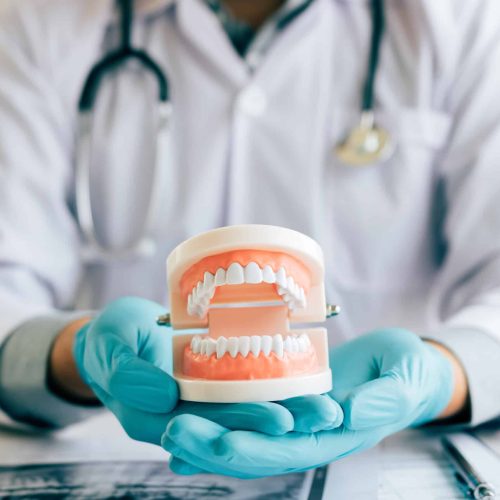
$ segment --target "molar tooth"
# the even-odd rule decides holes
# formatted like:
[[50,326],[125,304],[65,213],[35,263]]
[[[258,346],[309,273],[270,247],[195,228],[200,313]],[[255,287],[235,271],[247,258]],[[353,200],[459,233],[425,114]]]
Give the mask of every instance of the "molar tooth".
[[206,355],[207,345],[207,341],[206,339],[202,339],[200,345],[200,354],[205,355]]
[[262,273],[262,280],[267,283],[275,283],[276,281],[276,276],[274,272],[271,267],[272,266],[267,265],[263,268]]
[[222,268],[218,268],[215,275],[215,284],[216,286],[225,285],[226,283],[226,271]]
[[263,337],[262,335],[261,346],[262,352],[263,352],[265,356],[269,356],[270,352],[271,352],[272,346],[273,340],[272,342],[272,337],[268,335],[264,335]]
[[287,336],[284,340],[284,350],[290,352],[292,351],[291,341],[291,337],[289,336]]
[[261,340],[260,336],[251,336],[250,339],[250,349],[253,354],[255,357],[259,356],[261,345]]
[[217,338],[216,345],[216,351],[217,359],[219,359],[225,354],[227,346],[227,340],[225,337],[221,336]]
[[250,337],[248,336],[241,336],[239,339],[239,352],[242,354],[243,358],[247,356],[250,350]]
[[272,349],[275,354],[280,358],[282,358],[284,354],[284,343],[283,338],[281,334],[277,334],[273,336],[273,342]]
[[201,337],[197,335],[191,339],[191,349],[194,354],[198,354],[200,352],[201,342]]
[[227,350],[231,356],[233,358],[237,357],[239,345],[238,338],[236,337],[229,337],[228,341],[227,342]]
[[294,293],[295,283],[294,278],[290,276],[287,278],[287,282],[286,287],[288,289],[288,293],[292,294]]
[[278,294],[281,296],[285,295],[285,293],[286,295],[288,291],[287,289],[280,286],[278,286],[277,289]]
[[226,279],[228,284],[233,284],[235,285],[244,283],[244,276],[243,267],[239,263],[233,262],[229,267],[226,274]]
[[196,287],[196,292],[198,297],[201,298],[204,294],[203,282],[201,281],[199,281]]
[[299,351],[298,342],[296,336],[293,336],[291,339],[291,352],[296,353]]
[[216,341],[213,339],[209,337],[210,338],[207,338],[206,354],[209,358],[215,351],[216,353]]
[[263,278],[261,269],[255,262],[251,262],[244,268],[244,278],[246,283],[255,284],[261,283]]
[[276,282],[280,287],[285,288],[287,284],[287,281],[285,269],[282,267],[280,267],[275,276],[276,278]]

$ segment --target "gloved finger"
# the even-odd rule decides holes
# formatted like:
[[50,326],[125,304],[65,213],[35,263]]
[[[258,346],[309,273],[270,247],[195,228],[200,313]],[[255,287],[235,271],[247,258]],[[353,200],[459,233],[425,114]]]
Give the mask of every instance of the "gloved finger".
[[330,430],[338,427],[342,424],[343,418],[343,410],[337,402],[327,395],[306,395],[292,398],[278,402],[289,410],[294,419],[294,426],[293,430],[297,432],[317,432],[323,430]]
[[175,456],[187,461],[193,465],[211,472],[239,477],[243,474],[260,477],[287,473],[319,466],[364,448],[370,444],[370,434],[366,432],[357,432],[348,430],[343,427],[334,430],[308,434],[292,432],[281,436],[267,436],[260,433],[245,431],[230,431],[212,422],[190,415],[175,417],[168,425],[162,440],[162,446]]
[[281,435],[294,430],[294,418],[288,409],[278,404],[270,402],[240,403],[229,404],[215,403],[201,403],[181,402],[172,413],[172,417],[183,414],[191,414],[199,416],[216,423],[228,429],[241,430],[253,430],[272,435]]
[[343,404],[344,414],[344,425],[351,430],[358,430],[371,429],[383,426],[406,422],[415,410],[419,400],[418,395],[398,377],[388,374],[359,386],[352,391]]
[[99,387],[91,385],[92,388],[96,395],[110,411],[114,414],[129,437],[135,440],[160,445],[162,436],[170,419],[169,414],[153,413],[145,412],[125,405],[113,398]]
[[169,466],[173,473],[181,475],[209,474],[204,470],[192,465],[189,463],[172,455],[170,456],[169,462]]
[[[178,401],[178,389],[176,381],[163,370],[138,357],[130,347],[117,340],[114,334],[101,335],[99,340],[93,344],[94,348],[85,363],[90,366],[89,372],[92,373],[92,382],[98,386],[115,399],[128,406],[147,412],[167,413],[175,407]],[[105,344],[108,337],[108,345]]]

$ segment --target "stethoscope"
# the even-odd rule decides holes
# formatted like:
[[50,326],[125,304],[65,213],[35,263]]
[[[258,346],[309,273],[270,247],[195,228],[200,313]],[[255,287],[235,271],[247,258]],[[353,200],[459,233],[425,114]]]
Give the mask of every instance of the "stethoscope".
[[[160,201],[159,182],[155,182],[165,160],[162,153],[168,131],[171,114],[171,108],[167,76],[158,64],[144,51],[133,47],[131,41],[131,33],[134,15],[133,0],[118,0],[117,4],[121,15],[121,41],[119,47],[106,55],[93,66],[85,81],[78,104],[78,122],[79,134],[76,159],[75,192],[77,217],[84,241],[83,257],[85,261],[106,261],[136,257],[151,257],[156,251],[154,231]],[[108,246],[101,242],[97,235],[91,201],[91,187],[92,133],[93,111],[100,84],[104,76],[131,60],[135,60],[156,79],[158,88],[157,117],[157,126],[153,180],[142,234],[130,243],[121,247]],[[387,159],[393,151],[393,145],[389,133],[376,123],[374,111],[374,89],[381,43],[385,27],[385,21],[383,0],[371,0],[372,36],[367,71],[363,89],[360,121],[335,148],[335,153],[343,164],[354,166],[370,165]],[[293,19],[289,18],[277,28],[282,29]]]

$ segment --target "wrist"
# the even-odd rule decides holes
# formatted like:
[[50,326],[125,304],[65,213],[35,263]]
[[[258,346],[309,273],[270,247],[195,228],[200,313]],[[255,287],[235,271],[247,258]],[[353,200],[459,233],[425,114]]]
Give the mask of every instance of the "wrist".
[[444,409],[436,418],[436,420],[453,419],[463,414],[467,411],[469,403],[469,394],[467,377],[465,370],[455,355],[442,344],[438,342],[429,340],[424,341],[437,350],[451,364],[453,376],[453,388],[450,400]]
[[81,318],[68,324],[59,334],[54,341],[49,357],[48,376],[48,387],[58,396],[69,401],[81,404],[94,404],[98,401],[92,390],[85,382],[80,375],[73,354],[73,348],[76,335],[92,318]]

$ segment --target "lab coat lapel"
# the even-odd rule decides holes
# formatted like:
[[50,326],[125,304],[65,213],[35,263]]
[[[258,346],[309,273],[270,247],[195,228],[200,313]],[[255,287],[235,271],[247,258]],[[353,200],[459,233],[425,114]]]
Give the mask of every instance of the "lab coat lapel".
[[218,70],[238,87],[243,86],[249,77],[249,71],[245,63],[235,51],[217,19],[202,2],[194,0],[184,0],[177,2],[176,10],[179,29],[194,48],[201,53],[204,60]]

